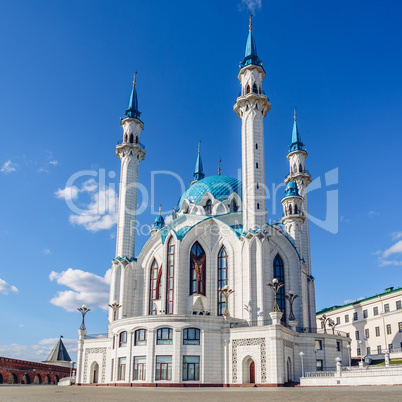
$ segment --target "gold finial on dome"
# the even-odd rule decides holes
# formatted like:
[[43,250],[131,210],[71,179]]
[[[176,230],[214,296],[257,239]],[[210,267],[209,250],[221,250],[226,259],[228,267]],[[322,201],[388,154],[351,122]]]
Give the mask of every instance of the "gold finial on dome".
[[137,71],[135,71],[133,79],[133,87],[136,87],[136,79]]
[[294,121],[296,122],[297,121],[296,112],[296,106],[294,106]]
[[198,145],[198,154],[200,154],[200,148],[201,140],[199,140]]
[[252,29],[252,16],[253,16],[252,12],[250,12],[249,23],[249,30],[251,33]]
[[220,165],[221,161],[221,157],[219,157],[218,166],[218,175],[221,175],[221,166]]
[[159,209],[159,216],[161,216],[161,212],[162,204],[160,204]]

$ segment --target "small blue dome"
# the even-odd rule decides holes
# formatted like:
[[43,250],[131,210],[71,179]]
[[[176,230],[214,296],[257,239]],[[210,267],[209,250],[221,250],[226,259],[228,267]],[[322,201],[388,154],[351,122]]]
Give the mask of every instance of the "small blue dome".
[[300,196],[298,192],[297,184],[294,181],[290,181],[286,186],[285,193],[285,197],[292,196]]
[[158,215],[155,219],[153,226],[153,228],[158,229],[159,229],[165,226],[164,218],[160,215]]
[[194,204],[198,203],[202,198],[204,194],[208,192],[212,194],[214,198],[220,201],[223,201],[229,198],[232,193],[237,193],[242,199],[242,182],[236,179],[228,176],[218,175],[210,176],[198,181],[188,188],[182,195],[178,203],[177,210],[181,207],[183,200],[185,199]]

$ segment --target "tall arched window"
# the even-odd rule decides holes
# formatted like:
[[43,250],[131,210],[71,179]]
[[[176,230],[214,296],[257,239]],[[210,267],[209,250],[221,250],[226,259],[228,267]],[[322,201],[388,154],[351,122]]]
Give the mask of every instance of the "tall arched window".
[[132,132],[130,135],[130,137],[129,142],[132,143],[134,142],[134,137]]
[[231,212],[236,212],[238,211],[238,207],[236,201],[234,200],[232,200],[230,204],[230,208]]
[[299,172],[303,172],[302,166],[303,165],[299,164]]
[[206,267],[206,255],[203,249],[197,241],[191,248],[190,257],[190,294],[198,294],[205,295]]
[[284,269],[284,265],[282,260],[278,253],[274,259],[273,266],[273,277],[277,279],[278,279],[279,283],[284,285],[278,290],[277,295],[277,302],[280,309],[283,314],[282,320],[283,319],[284,321],[286,316],[285,301],[285,284]]
[[157,307],[154,301],[160,299],[161,294],[161,281],[162,265],[160,269],[157,262],[155,258],[151,267],[150,279],[150,283],[149,306],[149,315],[157,315]]
[[139,143],[138,136],[136,136],[136,140],[135,141],[137,145]]
[[128,137],[126,133],[124,137],[124,142],[127,142],[128,141]]
[[292,205],[289,205],[289,214],[292,215]]
[[258,93],[257,85],[254,83],[253,86],[253,93]]
[[298,209],[296,204],[294,207],[294,213],[297,214],[298,214]]
[[[228,285],[228,256],[226,250],[223,245],[219,252],[218,257],[218,291],[222,289]],[[222,316],[225,309],[225,305],[226,305],[224,296],[218,292],[218,305],[217,312],[218,316]]]
[[174,241],[173,237],[171,237],[168,244],[167,261],[167,288],[166,293],[167,291],[166,300],[166,314],[173,314],[174,292],[174,278],[175,256],[175,248]]
[[246,94],[250,93],[250,87],[251,86],[247,85],[246,90]]
[[212,204],[211,200],[207,200],[206,204],[205,209],[206,214],[209,215],[212,213]]

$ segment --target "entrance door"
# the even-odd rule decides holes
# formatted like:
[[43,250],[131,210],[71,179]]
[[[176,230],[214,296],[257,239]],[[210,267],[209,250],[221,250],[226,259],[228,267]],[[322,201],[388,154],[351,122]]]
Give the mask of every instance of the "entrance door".
[[255,383],[255,364],[253,360],[250,364],[250,383]]

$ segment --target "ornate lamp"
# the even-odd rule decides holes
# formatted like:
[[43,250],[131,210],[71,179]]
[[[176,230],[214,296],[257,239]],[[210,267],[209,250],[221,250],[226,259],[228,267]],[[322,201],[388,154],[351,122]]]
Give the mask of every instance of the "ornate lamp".
[[228,288],[230,287],[226,285],[223,289],[218,290],[219,293],[224,296],[225,300],[225,309],[223,315],[225,317],[229,317],[230,315],[228,305],[229,296],[233,293],[234,293],[234,290]]
[[299,296],[297,295],[296,295],[291,291],[289,291],[289,295],[285,295],[286,299],[289,301],[290,307],[289,321],[294,321],[295,319],[295,317],[293,311],[293,304],[294,300]]
[[80,328],[80,330],[86,330],[85,324],[84,321],[85,316],[90,310],[85,304],[81,307],[76,309],[81,312],[82,316],[82,322]]
[[279,282],[277,278],[274,278],[271,285],[271,283],[268,283],[267,286],[271,288],[273,290],[274,294],[274,299],[273,312],[281,312],[281,311],[277,303],[277,293],[280,288],[284,286],[284,284],[279,284]]
[[327,316],[324,314],[323,316],[318,319],[320,320],[322,324],[322,327],[324,330],[325,335],[327,333],[326,330],[326,323],[330,320],[329,316],[327,319]]
[[332,330],[332,333],[335,334],[335,329],[338,324],[333,320],[331,319],[329,319],[328,324]]
[[113,311],[113,321],[116,320],[116,317],[118,309],[122,307],[122,305],[118,305],[120,304],[115,300],[114,301],[112,304],[109,304],[109,307],[111,307]]

